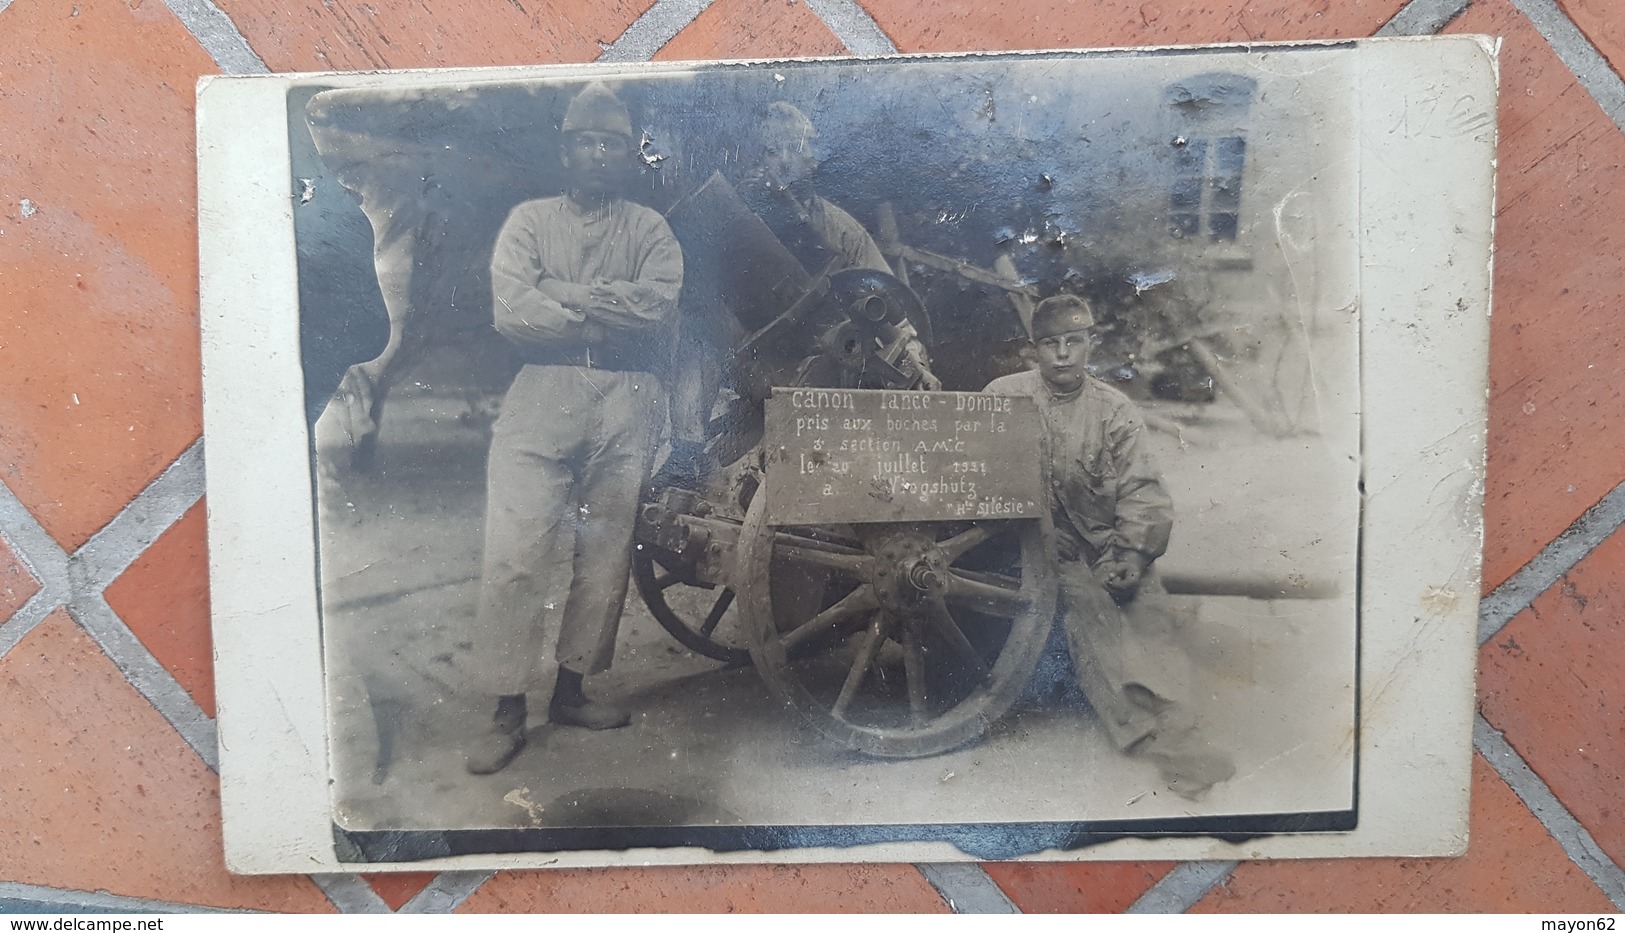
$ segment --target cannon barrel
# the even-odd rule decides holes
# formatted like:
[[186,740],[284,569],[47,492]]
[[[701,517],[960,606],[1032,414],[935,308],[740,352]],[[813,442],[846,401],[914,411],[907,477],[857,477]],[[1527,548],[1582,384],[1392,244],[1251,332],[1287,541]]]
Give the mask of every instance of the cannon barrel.
[[1231,596],[1265,600],[1290,599],[1327,599],[1339,594],[1339,587],[1334,581],[1310,578],[1299,574],[1289,574],[1283,577],[1260,574],[1209,574],[1180,570],[1162,570],[1161,577],[1164,587],[1170,594],[1213,596]]

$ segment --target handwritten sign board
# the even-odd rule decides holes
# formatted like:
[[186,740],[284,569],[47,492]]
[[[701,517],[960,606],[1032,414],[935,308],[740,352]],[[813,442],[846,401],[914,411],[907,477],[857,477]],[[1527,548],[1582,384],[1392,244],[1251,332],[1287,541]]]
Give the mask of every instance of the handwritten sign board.
[[767,491],[770,523],[784,525],[1035,517],[1042,506],[1041,421],[1034,400],[977,393],[779,388],[766,403]]

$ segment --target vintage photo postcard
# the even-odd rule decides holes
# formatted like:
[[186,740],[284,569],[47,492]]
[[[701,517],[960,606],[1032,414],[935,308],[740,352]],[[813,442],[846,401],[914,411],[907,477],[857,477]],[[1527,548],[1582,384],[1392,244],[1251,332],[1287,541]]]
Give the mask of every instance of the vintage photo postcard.
[[1473,37],[1269,46],[206,79],[198,111],[210,533],[226,843],[231,868],[245,872],[745,861],[1200,858],[1459,853],[1465,840],[1480,539],[1496,82],[1494,45]]

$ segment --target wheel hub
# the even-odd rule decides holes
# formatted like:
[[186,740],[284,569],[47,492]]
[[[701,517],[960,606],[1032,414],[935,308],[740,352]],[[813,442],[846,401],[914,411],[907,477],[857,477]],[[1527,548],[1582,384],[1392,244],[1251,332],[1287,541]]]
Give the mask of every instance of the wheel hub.
[[929,601],[940,597],[946,582],[948,561],[934,540],[918,533],[902,533],[889,536],[873,547],[870,580],[882,607],[893,612],[912,613]]

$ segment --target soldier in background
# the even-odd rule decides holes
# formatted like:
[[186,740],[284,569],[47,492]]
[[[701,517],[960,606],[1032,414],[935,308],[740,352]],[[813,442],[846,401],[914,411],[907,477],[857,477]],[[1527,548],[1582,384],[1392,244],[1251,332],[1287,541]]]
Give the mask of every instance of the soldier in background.
[[1194,799],[1235,772],[1229,757],[1207,748],[1187,693],[1191,680],[1189,659],[1176,638],[1181,614],[1157,578],[1152,564],[1166,551],[1173,523],[1172,504],[1146,448],[1144,419],[1132,401],[1086,372],[1095,318],[1082,298],[1063,294],[1041,302],[1033,313],[1029,353],[1035,369],[995,379],[985,392],[1034,398],[1044,419],[1047,468],[1060,569],[1062,624],[1081,690],[1120,750],[1156,763],[1171,790]]
[[[821,162],[819,135],[811,120],[797,107],[781,100],[766,107],[756,132],[755,147],[750,166],[739,180],[738,194],[808,273],[815,275],[861,269],[893,273],[873,237],[852,215],[817,193],[813,183]],[[726,356],[747,337],[735,314],[726,309],[696,308],[684,313],[672,405],[672,453],[656,482],[692,486],[710,465],[706,460],[707,426],[720,388],[728,378]],[[896,333],[907,338],[903,356],[922,377],[924,389],[940,389],[940,381],[931,373],[925,349],[911,323],[903,322]]]
[[[621,197],[633,152],[631,121],[624,105],[601,83],[593,83],[571,101],[563,119],[563,160],[569,187],[564,195],[525,202],[513,209],[496,242],[491,267],[495,328],[514,345],[525,363],[504,399],[489,455],[483,580],[474,641],[475,681],[496,700],[493,718],[467,749],[467,770],[487,774],[504,768],[525,745],[526,691],[545,682],[542,655],[552,650],[558,667],[547,718],[555,724],[600,729],[628,725],[628,711],[584,695],[583,677],[609,668],[628,585],[632,536],[640,491],[651,465],[665,403],[659,373],[684,273],[679,245],[659,213]],[[557,564],[571,568],[568,575],[552,572]]]

